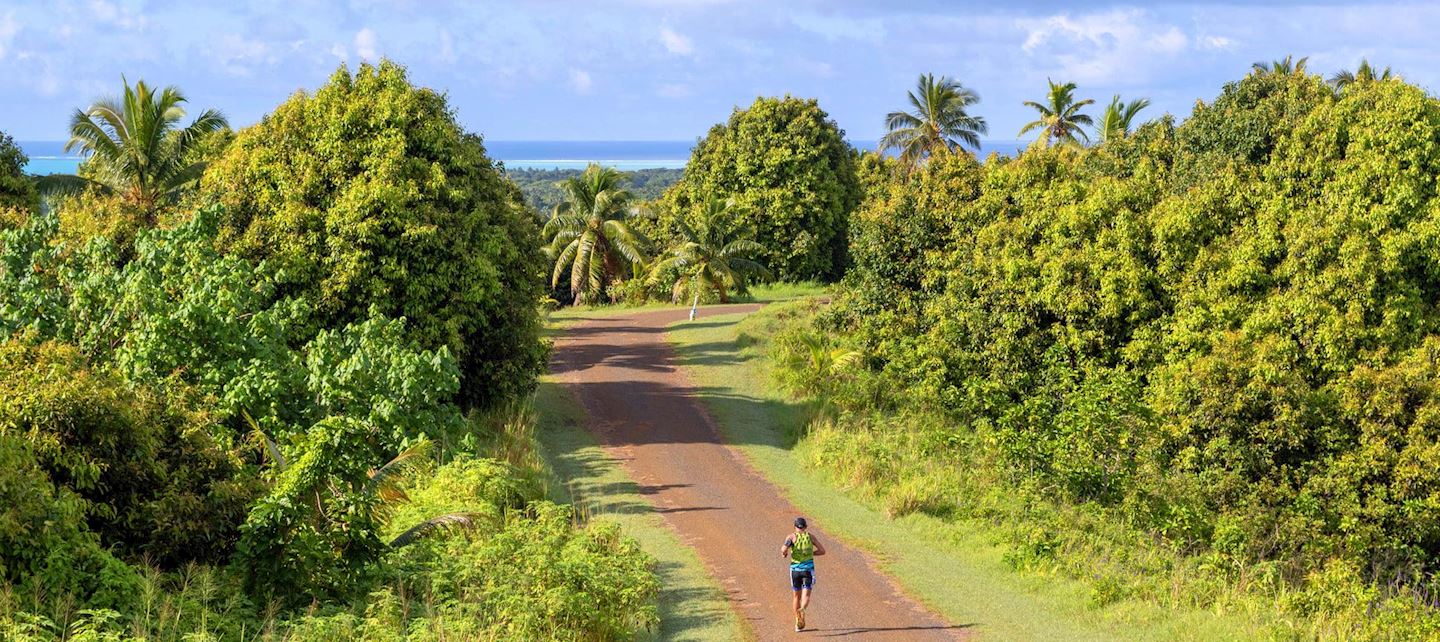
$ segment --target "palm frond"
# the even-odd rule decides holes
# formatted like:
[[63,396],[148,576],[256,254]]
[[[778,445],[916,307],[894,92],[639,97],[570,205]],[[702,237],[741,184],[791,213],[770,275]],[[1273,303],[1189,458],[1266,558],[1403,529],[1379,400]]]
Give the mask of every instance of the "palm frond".
[[395,538],[389,543],[389,547],[393,549],[401,548],[411,544],[422,538],[438,532],[459,529],[466,530],[478,527],[482,522],[483,515],[471,512],[456,512],[442,515],[428,519],[408,529]]

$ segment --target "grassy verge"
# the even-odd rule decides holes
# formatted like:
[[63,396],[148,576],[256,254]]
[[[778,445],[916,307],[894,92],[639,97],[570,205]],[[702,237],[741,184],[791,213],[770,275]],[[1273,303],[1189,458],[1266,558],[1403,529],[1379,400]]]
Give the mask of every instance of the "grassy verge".
[[1017,571],[1005,559],[1007,549],[983,523],[941,520],[921,513],[890,520],[880,505],[859,493],[844,493],[824,473],[805,467],[795,449],[795,440],[810,413],[778,391],[768,371],[768,363],[755,339],[781,323],[767,309],[746,323],[745,334],[738,327],[743,315],[709,317],[704,325],[675,324],[668,335],[707,405],[731,441],[798,506],[829,531],[871,553],[906,590],[954,623],[971,624],[982,638],[1002,640],[1212,640],[1263,639],[1266,632],[1240,617],[1169,609],[1138,600],[1118,600],[1095,606],[1091,585],[1042,570]]
[[625,534],[637,540],[643,549],[658,560],[657,573],[662,584],[659,607],[661,627],[642,639],[700,642],[737,640],[744,637],[738,619],[721,588],[713,579],[695,552],[677,538],[616,460],[610,458],[583,427],[584,413],[565,386],[548,377],[542,378],[535,398],[539,417],[539,441],[543,455],[554,474],[551,497],[575,504],[581,513],[592,518],[617,522]]

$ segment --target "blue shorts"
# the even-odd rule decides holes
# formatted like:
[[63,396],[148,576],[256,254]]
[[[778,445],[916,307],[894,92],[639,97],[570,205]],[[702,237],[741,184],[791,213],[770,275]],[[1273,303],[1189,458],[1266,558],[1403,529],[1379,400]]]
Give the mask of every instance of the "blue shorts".
[[812,590],[816,578],[814,569],[802,570],[791,569],[790,574],[791,576],[792,590],[797,592],[801,590]]

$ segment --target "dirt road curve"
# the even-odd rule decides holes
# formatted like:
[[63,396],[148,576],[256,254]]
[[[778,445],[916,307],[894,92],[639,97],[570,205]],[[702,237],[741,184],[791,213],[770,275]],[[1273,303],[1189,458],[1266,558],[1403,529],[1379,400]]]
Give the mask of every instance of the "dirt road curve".
[[[682,540],[693,547],[725,588],[755,640],[839,637],[859,642],[901,640],[961,640],[964,634],[905,596],[864,555],[828,536],[824,523],[812,522],[812,530],[830,553],[818,559],[815,599],[807,613],[811,630],[798,634],[793,631],[787,563],[777,554],[798,511],[736,451],[722,444],[712,420],[694,397],[695,390],[685,373],[676,367],[674,356],[664,337],[664,326],[684,318],[689,310],[668,310],[618,317],[585,319],[558,340],[552,370],[572,389],[589,417],[589,427],[612,456],[618,459]],[[703,316],[753,310],[756,305],[704,309]]]

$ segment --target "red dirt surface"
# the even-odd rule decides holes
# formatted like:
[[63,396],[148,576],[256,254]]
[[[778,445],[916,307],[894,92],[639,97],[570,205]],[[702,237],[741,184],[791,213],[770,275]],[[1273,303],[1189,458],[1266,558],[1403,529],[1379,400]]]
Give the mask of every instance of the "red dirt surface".
[[[611,456],[618,460],[681,540],[694,548],[724,589],[755,640],[793,640],[800,636],[864,641],[964,639],[964,626],[951,626],[900,591],[867,556],[827,535],[825,524],[811,518],[810,529],[829,553],[817,558],[816,583],[805,632],[794,633],[787,559],[778,553],[799,511],[736,450],[724,444],[712,418],[697,399],[694,384],[676,364],[675,355],[665,339],[665,326],[686,318],[688,309],[640,312],[625,316],[584,318],[557,340],[552,370],[574,394],[587,413],[589,429]],[[704,309],[702,317],[758,309],[751,305]]]

